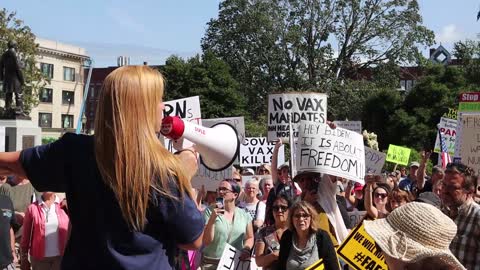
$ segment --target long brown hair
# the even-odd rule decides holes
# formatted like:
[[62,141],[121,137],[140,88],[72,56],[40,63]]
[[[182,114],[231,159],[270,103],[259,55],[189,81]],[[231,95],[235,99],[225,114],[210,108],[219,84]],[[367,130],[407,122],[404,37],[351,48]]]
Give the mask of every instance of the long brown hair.
[[191,197],[191,185],[183,172],[178,159],[162,146],[156,135],[160,119],[160,109],[159,105],[162,101],[164,88],[164,80],[162,75],[157,71],[146,66],[125,66],[117,69],[107,76],[103,84],[97,107],[95,126],[95,151],[96,161],[104,182],[110,186],[116,196],[123,216],[130,228],[138,231],[143,229],[146,222],[146,211],[152,187],[162,195],[177,199],[170,191],[168,180],[173,177],[177,179],[177,183],[180,194],[186,193]]

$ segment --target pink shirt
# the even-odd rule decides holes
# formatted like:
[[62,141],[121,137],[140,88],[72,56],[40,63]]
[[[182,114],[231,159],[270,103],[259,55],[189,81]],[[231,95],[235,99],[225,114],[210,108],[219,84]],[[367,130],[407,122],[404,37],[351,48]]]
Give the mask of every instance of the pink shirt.
[[[20,245],[22,252],[26,252],[30,251],[30,255],[36,259],[40,260],[44,258],[45,252],[45,225],[46,221],[44,212],[40,203],[37,201],[28,206],[23,223],[22,237]],[[55,202],[55,208],[58,221],[58,246],[60,255],[63,255],[68,237],[69,218],[62,208],[61,210],[59,203]]]

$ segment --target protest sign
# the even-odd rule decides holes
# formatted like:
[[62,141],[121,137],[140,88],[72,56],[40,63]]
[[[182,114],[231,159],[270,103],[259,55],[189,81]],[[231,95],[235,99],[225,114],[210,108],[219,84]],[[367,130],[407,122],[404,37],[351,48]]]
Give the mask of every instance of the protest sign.
[[362,223],[360,223],[349,235],[337,250],[337,254],[354,269],[359,270],[375,269],[376,270],[388,270],[383,253],[379,247],[375,243],[372,237],[367,234]]
[[[267,137],[254,137],[250,138],[245,138],[245,143],[240,145],[240,167],[249,167],[258,166],[262,164],[270,164],[271,162],[273,151],[275,146],[275,142],[268,142]],[[285,162],[284,153],[284,146],[279,147],[278,158],[277,164],[282,164]]]
[[199,167],[196,175],[192,179],[192,187],[200,189],[203,184],[207,191],[216,191],[220,182],[225,179],[229,179],[232,178],[232,167],[228,167],[227,169],[220,171],[212,171],[208,169],[202,164],[200,162]]
[[251,258],[242,262],[239,258],[242,252],[238,250],[229,244],[227,242],[218,265],[217,270],[257,270],[257,266],[255,262],[254,258]]
[[472,114],[476,114],[480,113],[480,92],[471,92],[467,93],[463,93],[459,95],[459,105],[457,121],[456,138],[454,157],[454,162],[461,162],[461,155],[460,150],[462,147],[462,137],[463,124],[462,118]]
[[387,153],[386,161],[402,165],[408,165],[411,149],[404,147],[394,145],[390,144]]
[[442,117],[452,119],[457,120],[458,112],[458,110],[453,108],[448,108],[448,111],[443,114]]
[[224,118],[206,119],[202,119],[202,125],[206,127],[211,127],[216,124],[221,123],[225,123],[229,124],[233,126],[237,132],[240,143],[244,143],[245,137],[245,129],[244,118],[243,116],[241,117],[230,117]]
[[278,139],[282,139],[285,141],[290,137],[289,124],[291,121],[294,137],[298,137],[298,124],[302,121],[309,121],[319,123],[325,123],[327,116],[327,95],[322,93],[310,93],[305,92],[301,93],[294,93],[272,94],[269,95],[268,106],[268,140],[270,141]]
[[480,114],[465,114],[461,116],[462,128],[461,139],[461,143],[459,151],[461,160],[462,163],[474,169],[476,175],[479,175],[480,171]]
[[464,93],[460,94],[459,103],[459,112],[480,112],[480,92],[470,92],[468,93]]
[[306,268],[305,270],[324,270],[325,268],[325,266],[323,262],[323,259],[321,259],[319,260],[312,265]]
[[[184,120],[200,125],[202,124],[200,107],[199,96],[191,97],[180,99],[164,102],[165,107],[163,113],[164,117],[169,116],[178,116]],[[181,139],[175,142],[173,142],[166,138],[164,138],[164,144],[167,149],[174,153],[176,148],[178,150],[189,147],[193,145],[190,141]]]
[[337,127],[343,128],[349,130],[354,131],[360,134],[362,134],[362,122],[360,121],[334,121]]
[[297,144],[296,161],[298,171],[314,171],[333,175],[359,182],[364,184],[365,166],[365,156],[363,140],[363,136],[355,132],[341,128],[331,129],[327,124],[308,122],[301,122],[299,126],[299,136]]
[[367,173],[380,174],[384,165],[386,158],[386,154],[365,146],[365,166],[366,166],[365,170]]
[[[448,151],[453,157],[455,150],[455,144],[456,134],[457,120],[453,119],[450,119],[442,117],[438,126],[439,129],[442,134],[442,138],[444,139],[447,146]],[[435,145],[434,150],[434,152],[439,153],[441,153],[440,142],[440,140],[438,132],[437,132]]]
[[363,218],[366,216],[367,212],[365,211],[358,211],[355,207],[353,211],[349,211],[348,214],[350,222],[351,227],[355,227],[362,222]]

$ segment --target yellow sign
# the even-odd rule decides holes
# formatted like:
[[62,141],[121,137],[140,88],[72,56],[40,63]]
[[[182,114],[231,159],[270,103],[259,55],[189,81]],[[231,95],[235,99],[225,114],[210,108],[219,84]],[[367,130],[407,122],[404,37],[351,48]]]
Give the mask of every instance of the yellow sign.
[[323,259],[320,259],[320,260],[316,262],[312,265],[305,269],[306,270],[324,270],[325,268],[324,264],[323,263]]
[[410,156],[411,149],[404,147],[394,145],[390,144],[388,150],[386,160],[387,161],[398,164],[403,165],[408,165],[408,161]]
[[384,256],[381,250],[376,244],[371,236],[366,233],[362,222],[353,230],[342,244],[337,251],[337,254],[354,269],[359,270],[387,270],[388,268],[384,259]]

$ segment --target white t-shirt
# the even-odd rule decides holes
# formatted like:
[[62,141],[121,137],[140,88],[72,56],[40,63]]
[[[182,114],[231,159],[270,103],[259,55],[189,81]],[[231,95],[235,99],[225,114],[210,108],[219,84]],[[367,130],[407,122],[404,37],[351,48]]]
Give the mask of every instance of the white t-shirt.
[[255,214],[257,207],[257,203],[245,203],[245,211],[247,211],[252,218],[253,221],[258,220],[264,221],[265,217],[265,213],[266,205],[264,202],[259,201],[257,214],[256,212]]
[[[45,257],[52,257],[60,255],[59,246],[58,218],[57,216],[55,203],[51,203],[53,204],[48,208],[41,198],[38,198],[39,202],[42,207],[43,213],[45,216]],[[57,203],[58,198],[56,198]]]

